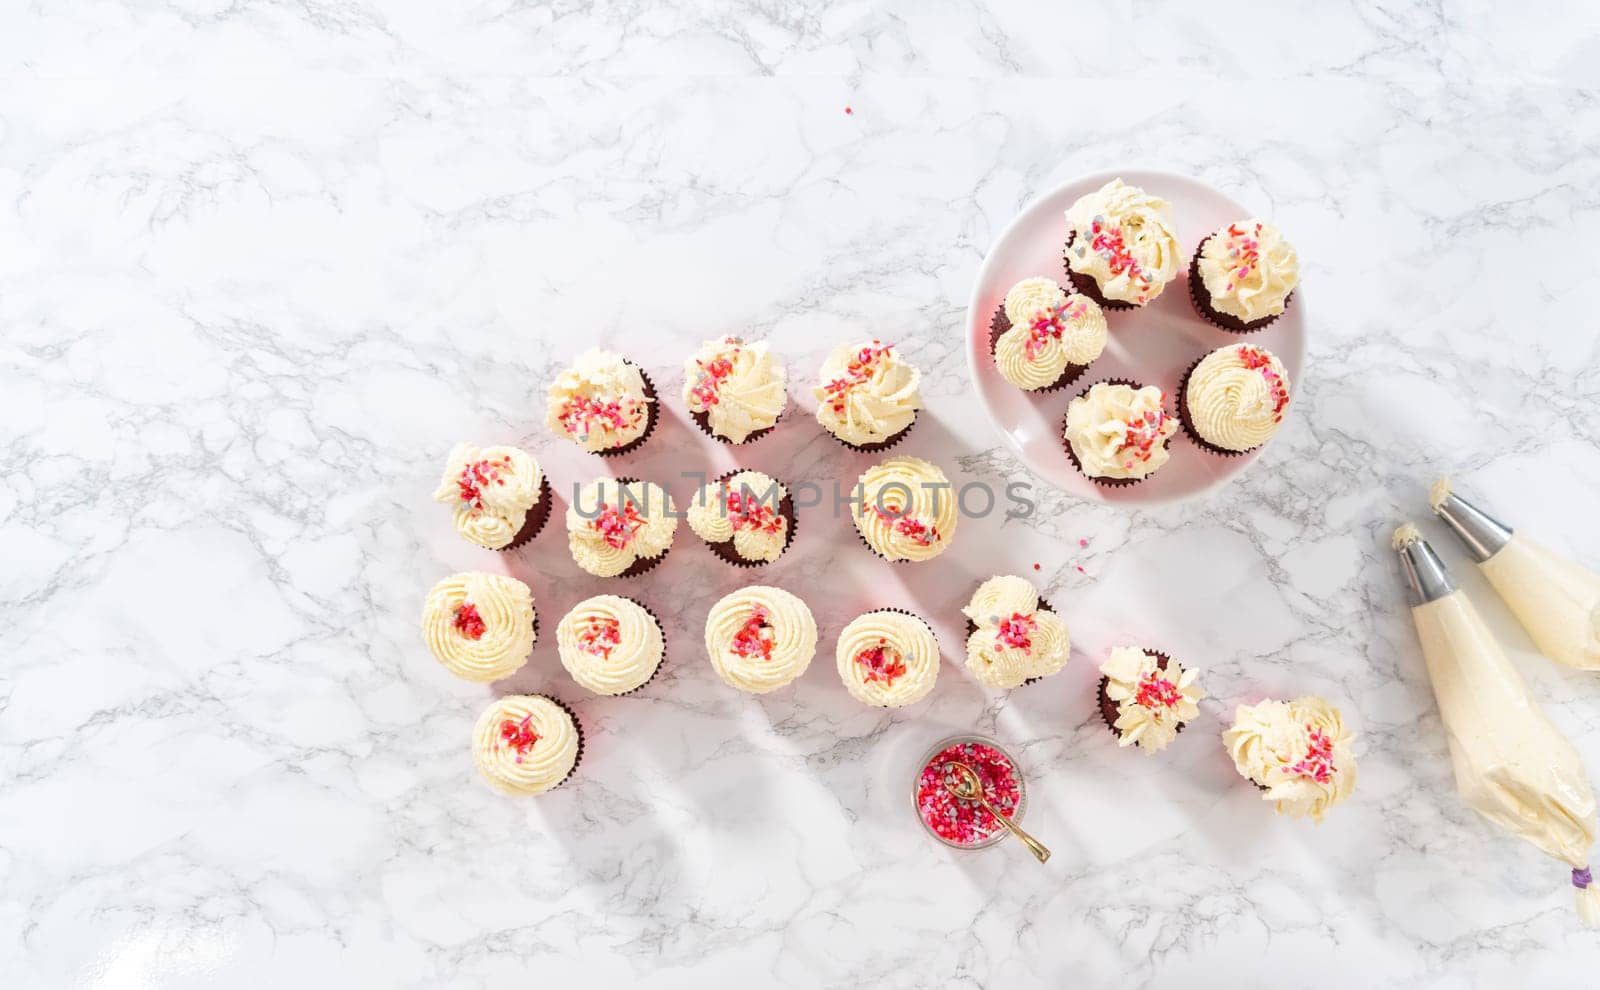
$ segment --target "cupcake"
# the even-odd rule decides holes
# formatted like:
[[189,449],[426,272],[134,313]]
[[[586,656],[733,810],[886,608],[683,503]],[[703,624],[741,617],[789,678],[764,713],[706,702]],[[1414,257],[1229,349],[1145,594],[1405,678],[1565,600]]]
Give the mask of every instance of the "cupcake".
[[705,624],[705,646],[715,672],[730,686],[749,693],[764,694],[786,686],[805,672],[814,655],[819,636],[811,610],[799,597],[776,587],[752,586],[732,592],[713,604]]
[[466,539],[488,549],[510,549],[522,546],[540,531],[549,517],[552,502],[548,482],[535,458],[516,448],[507,446],[479,447],[463,443],[452,449],[434,499],[452,506],[455,530]]
[[1108,309],[1127,309],[1144,305],[1161,294],[1167,283],[1177,276],[1182,262],[1170,204],[1116,178],[1094,192],[1077,199],[1066,212],[1067,234],[1065,258],[1067,274],[1076,290]]
[[556,631],[560,662],[579,685],[599,695],[623,695],[638,689],[654,677],[665,655],[665,636],[659,622],[650,611],[631,599],[610,595],[599,595],[580,602],[563,617]]
[[1277,813],[1321,821],[1325,812],[1349,796],[1356,781],[1356,763],[1353,753],[1354,734],[1345,729],[1340,712],[1320,697],[1306,696],[1287,702],[1268,700],[1253,706],[1237,706],[1233,725],[1222,736],[1239,774],[1264,790],[1263,799],[1274,802]]
[[1223,456],[1233,456],[1260,447],[1277,431],[1290,398],[1290,385],[1286,370],[1276,356],[1264,349],[1240,343],[1216,349],[1193,364],[1179,385],[1179,418],[1186,432],[1201,449]]
[[773,561],[783,554],[792,541],[795,523],[794,502],[785,486],[760,471],[733,471],[699,488],[686,514],[690,528],[707,543],[715,554],[729,563],[753,567]]
[[474,762],[481,776],[496,790],[507,795],[532,795],[546,792],[563,783],[572,773],[582,755],[583,739],[581,728],[570,710],[559,702],[542,695],[508,695],[495,701],[480,716],[473,730]]
[[956,493],[940,467],[918,458],[906,456],[891,459],[870,468],[860,476],[851,505],[852,517],[863,542],[875,553],[888,561],[926,561],[941,554],[950,546],[959,518]]
[[1107,338],[1107,323],[1101,307],[1087,296],[1066,293],[1055,281],[1044,278],[1028,278],[1011,287],[991,323],[991,351],[1001,375],[1010,383],[1028,391],[1051,392],[1072,383],[1103,352]]
[[422,618],[423,637],[434,657],[451,673],[468,681],[489,682],[509,676],[524,665],[536,640],[537,625],[531,590],[525,583],[507,576],[476,572],[454,574],[433,586],[425,600]]
[[572,441],[590,452],[606,456],[618,455],[634,450],[646,440],[655,425],[658,411],[654,386],[638,367],[614,352],[592,349],[580,355],[573,365],[559,374],[549,390],[547,401],[547,425],[559,437]]
[[784,367],[773,359],[765,342],[748,343],[735,335],[704,342],[696,353],[685,362],[684,400],[695,423],[707,435],[727,443],[740,444],[769,433],[780,417],[786,403],[786,375]]
[[1158,388],[1119,381],[1108,381],[1095,384],[1070,402],[1065,419],[1064,440],[1069,458],[1086,477],[1104,486],[1124,486],[1139,483],[1166,463],[1170,455],[1167,442],[1179,425],[1164,409],[1164,395]]
[[812,390],[818,402],[817,419],[824,429],[850,449],[866,452],[884,451],[909,433],[920,407],[920,372],[901,358],[895,347],[873,340],[840,346],[824,361],[820,377],[821,383]]
[[1122,646],[1113,649],[1100,669],[1103,675],[1099,685],[1099,709],[1104,722],[1118,738],[1119,746],[1139,745],[1149,756],[1169,746],[1184,725],[1199,715],[1198,701],[1207,695],[1197,684],[1198,672],[1193,669],[1186,670],[1163,653],[1138,647]]
[[932,628],[916,615],[897,609],[882,609],[863,614],[848,624],[840,634],[837,642],[836,657],[839,675],[851,695],[867,705],[896,708],[913,704],[927,696],[934,688],[940,664],[939,648]]
[[1217,327],[1236,332],[1252,332],[1268,325],[1284,313],[1299,279],[1297,252],[1276,227],[1259,220],[1252,219],[1233,223],[1209,235],[1200,244],[1191,261],[1189,274],[1190,296],[1198,313]]
[[678,522],[671,498],[661,486],[632,479],[598,478],[580,487],[566,513],[569,547],[573,558],[584,571],[598,577],[631,577],[648,571],[662,560],[670,548]]
[[1005,690],[1056,673],[1066,664],[1070,653],[1070,641],[1066,624],[1040,597],[1030,581],[1016,576],[995,576],[982,583],[962,611],[968,617],[967,669],[987,688]]

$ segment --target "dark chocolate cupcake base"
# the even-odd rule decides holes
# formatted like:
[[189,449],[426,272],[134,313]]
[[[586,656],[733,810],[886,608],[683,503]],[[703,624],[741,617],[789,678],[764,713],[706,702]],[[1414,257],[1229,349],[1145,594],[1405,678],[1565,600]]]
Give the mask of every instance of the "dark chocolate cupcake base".
[[576,713],[569,705],[549,695],[540,694],[534,696],[544,698],[567,713],[571,719],[578,737],[577,750],[573,765],[561,780],[542,793],[548,793],[564,785],[576,772],[582,760],[585,750],[585,737],[582,724]]
[[[1281,314],[1272,315],[1258,320],[1246,322],[1237,317],[1221,312],[1214,307],[1198,268],[1198,263],[1204,247],[1215,235],[1207,235],[1197,248],[1191,260],[1188,273],[1189,294],[1197,314],[1218,328],[1237,334],[1247,334],[1261,330],[1280,318]],[[1293,291],[1284,299],[1285,313],[1292,301]]]
[[541,532],[551,515],[553,500],[548,475],[544,475],[541,479],[540,489],[535,503],[528,511],[523,525],[514,536],[512,541],[499,549],[503,551],[519,548],[527,543]]
[[[1030,393],[1043,394],[1057,391],[1075,382],[1088,368],[1088,364],[1067,364],[1056,380],[1046,385],[1031,389],[1014,386]],[[1003,304],[997,308],[994,318],[991,322],[990,349],[991,357],[996,355],[998,341],[1003,334],[1011,329],[1012,323],[1006,315]]]

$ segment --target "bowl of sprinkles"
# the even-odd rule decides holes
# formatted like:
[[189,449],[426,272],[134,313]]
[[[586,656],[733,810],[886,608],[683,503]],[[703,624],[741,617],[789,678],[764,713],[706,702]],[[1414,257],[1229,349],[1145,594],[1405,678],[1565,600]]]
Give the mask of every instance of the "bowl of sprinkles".
[[1007,835],[1006,828],[977,801],[958,798],[944,785],[950,773],[944,767],[951,762],[963,763],[977,773],[988,802],[1012,820],[1020,823],[1026,806],[1026,787],[1015,760],[994,740],[974,735],[956,735],[943,740],[933,746],[919,764],[913,788],[913,803],[919,819],[927,831],[946,845],[962,849],[978,849],[994,845]]

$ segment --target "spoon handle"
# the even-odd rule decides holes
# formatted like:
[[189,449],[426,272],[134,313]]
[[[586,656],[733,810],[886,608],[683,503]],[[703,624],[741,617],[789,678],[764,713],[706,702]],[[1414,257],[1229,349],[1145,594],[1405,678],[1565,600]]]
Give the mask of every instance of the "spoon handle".
[[999,821],[1028,848],[1040,863],[1045,863],[1051,856],[1050,850],[1015,823],[1008,817],[999,813],[986,799],[980,799],[986,810]]

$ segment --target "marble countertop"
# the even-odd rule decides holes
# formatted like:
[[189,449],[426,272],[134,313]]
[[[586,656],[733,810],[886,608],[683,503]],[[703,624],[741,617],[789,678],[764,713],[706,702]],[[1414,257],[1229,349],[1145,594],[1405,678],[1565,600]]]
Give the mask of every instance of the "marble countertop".
[[[793,2],[711,13],[709,3],[114,2],[18,7],[0,38],[0,984],[11,986],[483,985],[523,977],[580,986],[1216,985],[1591,985],[1600,943],[1575,920],[1564,867],[1481,822],[1460,803],[1387,535],[1443,470],[1549,544],[1600,563],[1596,207],[1600,168],[1594,9],[1575,3],[1537,22],[1488,6],[1284,4],[1250,16],[1133,5]],[[637,357],[672,394],[694,343],[725,331],[768,337],[803,385],[833,343],[870,333],[898,340],[925,371],[928,414],[902,449],[941,462],[959,483],[1023,480],[971,397],[962,341],[965,299],[985,250],[1025,201],[1076,174],[1136,164],[1194,174],[1277,221],[1299,245],[1313,315],[1306,371],[1284,432],[1238,481],[1196,502],[1134,511],[1040,493],[1036,518],[971,520],[936,564],[892,568],[867,557],[845,520],[812,510],[788,557],[761,576],[810,600],[823,630],[820,658],[793,690],[752,698],[723,686],[697,648],[707,604],[744,580],[682,533],[666,565],[628,587],[665,618],[670,665],[639,697],[587,698],[560,668],[549,634],[510,685],[571,699],[589,731],[581,774],[537,800],[499,798],[473,773],[467,735],[492,689],[454,680],[429,658],[416,627],[423,592],[451,570],[502,567],[532,583],[547,631],[575,600],[617,586],[578,573],[556,523],[523,552],[499,556],[457,540],[430,492],[456,440],[525,444],[562,483],[602,470],[542,429],[543,384],[584,343],[604,340]],[[1321,827],[1277,817],[1233,771],[1217,737],[1237,701],[1306,693],[1334,699],[1360,734],[1360,784]],[[1056,853],[1043,868],[1015,846],[958,854],[923,835],[909,809],[909,775],[926,746],[957,729],[991,733],[1018,753],[1032,788],[1027,823]],[[980,690],[959,665],[960,606],[979,577],[1038,564],[1037,579],[1071,626],[1075,656],[1063,674],[1003,697]],[[1159,758],[1117,748],[1092,708],[1098,655],[1132,637],[1204,669],[1203,716]],[[911,607],[933,620],[945,644],[944,674],[928,702],[886,714],[852,702],[831,670],[832,637],[858,610]],[[751,464],[792,478],[851,479],[864,463],[812,429],[803,388],[780,433],[744,453],[701,439],[676,401],[649,446],[617,466],[689,491],[678,472]],[[1600,770],[1600,684],[1540,659],[1439,529],[1428,527],[1551,714]]]

